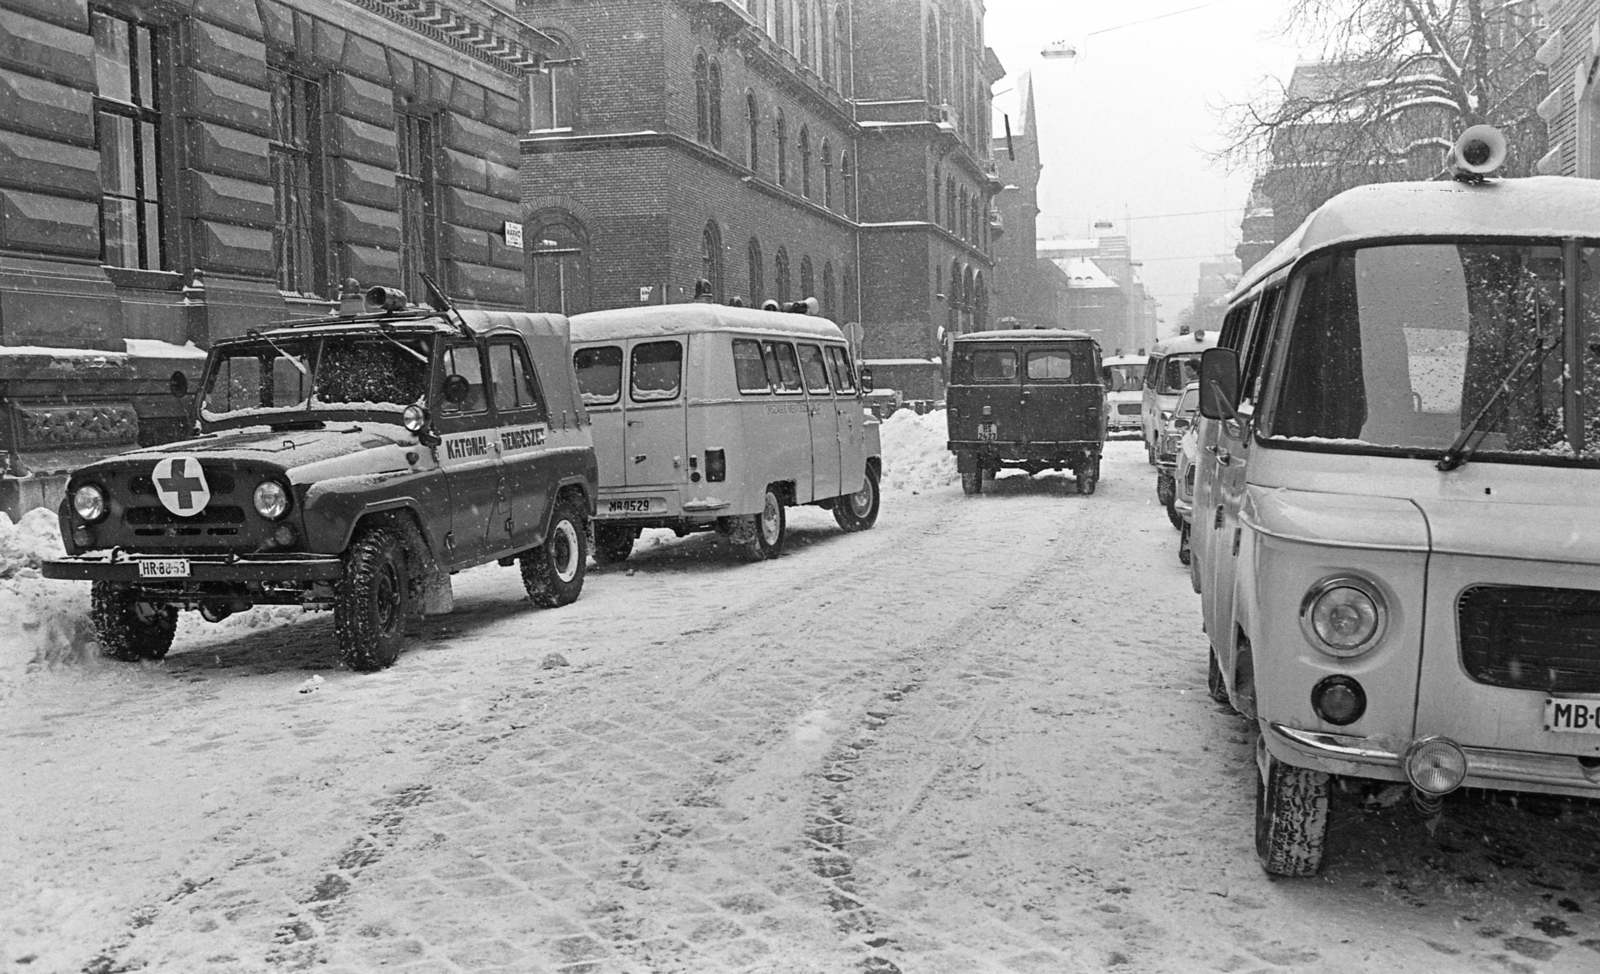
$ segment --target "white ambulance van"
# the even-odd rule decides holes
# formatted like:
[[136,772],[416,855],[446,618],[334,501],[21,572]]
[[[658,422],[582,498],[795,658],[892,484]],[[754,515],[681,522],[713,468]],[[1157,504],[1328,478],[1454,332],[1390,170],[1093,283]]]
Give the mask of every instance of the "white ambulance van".
[[1480,125],[1467,130],[1454,151],[1455,180],[1367,185],[1333,197],[1246,274],[1231,297],[1218,348],[1204,354],[1191,543],[1210,655],[1210,691],[1257,725],[1255,831],[1258,857],[1271,874],[1310,875],[1322,862],[1334,777],[1359,794],[1364,782],[1407,783],[1425,815],[1459,787],[1600,799],[1600,181],[1553,177],[1485,179],[1505,152],[1498,132]]
[[808,504],[830,509],[846,531],[870,529],[878,515],[881,454],[877,419],[866,409],[863,376],[858,376],[846,338],[834,322],[807,314],[740,308],[700,302],[591,312],[571,318],[574,365],[591,422],[600,471],[600,495],[595,518],[595,556],[600,562],[625,560],[643,527],[671,528],[680,533],[720,530],[755,559],[776,558],[782,551],[788,506]]

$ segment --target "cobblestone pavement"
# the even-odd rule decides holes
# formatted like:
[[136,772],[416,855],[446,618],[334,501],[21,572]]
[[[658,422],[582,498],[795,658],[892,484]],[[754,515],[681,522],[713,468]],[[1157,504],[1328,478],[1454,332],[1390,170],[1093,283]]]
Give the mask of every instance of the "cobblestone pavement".
[[778,562],[743,566],[707,538],[656,547],[591,578],[582,600],[560,611],[531,612],[512,572],[485,569],[458,578],[458,613],[429,624],[394,669],[367,677],[330,669],[330,619],[182,643],[165,663],[43,674],[11,699],[0,732],[8,766],[0,870],[17,878],[0,900],[0,956],[18,971],[676,972],[1239,971],[1592,971],[1600,966],[1600,827],[1592,810],[1459,802],[1432,833],[1381,794],[1340,796],[1327,870],[1312,882],[1269,882],[1251,854],[1251,728],[1208,701],[1197,607],[1140,455],[1115,453],[1099,495],[1077,498],[1065,478],[1002,479],[989,495],[889,496],[878,529],[846,537],[820,512],[795,512],[790,552]]

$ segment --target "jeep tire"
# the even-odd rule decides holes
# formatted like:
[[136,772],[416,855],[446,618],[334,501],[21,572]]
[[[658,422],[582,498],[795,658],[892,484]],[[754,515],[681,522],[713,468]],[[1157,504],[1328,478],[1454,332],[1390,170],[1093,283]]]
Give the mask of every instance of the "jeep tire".
[[623,524],[597,522],[594,526],[594,542],[592,554],[597,565],[605,565],[623,562],[628,558],[639,535],[639,529]]
[[1326,773],[1287,765],[1272,756],[1259,737],[1257,743],[1256,849],[1263,869],[1270,874],[1289,877],[1313,876],[1320,868],[1324,850],[1331,793],[1330,776]]
[[535,605],[542,608],[553,608],[573,603],[581,594],[587,569],[588,539],[583,513],[569,500],[560,500],[557,504],[544,543],[521,554],[521,572],[526,592]]
[[174,606],[141,601],[129,587],[117,583],[98,581],[91,585],[91,618],[103,656],[120,661],[159,660],[167,655],[175,635],[177,612]]
[[850,532],[866,530],[874,525],[880,509],[879,477],[873,466],[869,464],[865,469],[862,489],[836,498],[832,505],[835,520],[843,530]]
[[396,661],[412,611],[406,550],[398,534],[386,528],[372,528],[361,532],[345,554],[344,574],[336,585],[334,605],[336,637],[341,659],[350,669],[359,672],[371,672],[387,668]]
[[1075,487],[1078,494],[1083,495],[1093,495],[1096,489],[1100,471],[1100,459],[1098,455],[1080,460],[1074,468]]
[[966,495],[977,495],[982,493],[984,482],[983,474],[980,468],[973,471],[960,473],[963,491]]

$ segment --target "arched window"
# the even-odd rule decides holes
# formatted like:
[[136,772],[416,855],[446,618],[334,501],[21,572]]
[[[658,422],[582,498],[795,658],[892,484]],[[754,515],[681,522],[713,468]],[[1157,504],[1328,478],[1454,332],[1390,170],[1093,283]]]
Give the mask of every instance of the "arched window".
[[588,236],[585,228],[571,213],[559,210],[537,212],[526,224],[529,240],[527,277],[531,311],[572,315],[590,310],[588,251]]
[[765,30],[770,30],[768,18],[770,13],[768,5],[771,0],[749,0],[748,8],[758,28]]
[[813,264],[810,257],[807,255],[802,257],[800,268],[800,286],[798,298],[802,300],[815,296],[815,284],[813,268]]
[[702,278],[710,282],[712,296],[719,303],[723,300],[724,288],[724,264],[722,243],[720,229],[714,221],[708,221],[703,230],[702,239]]
[[830,19],[825,6],[818,10],[818,18],[817,29],[819,40],[818,46],[821,64],[820,75],[823,81],[827,83],[833,83],[834,63],[834,54],[831,41]]
[[957,261],[952,261],[949,270],[949,282],[946,294],[947,316],[947,334],[960,334],[962,293],[961,288],[960,266]]
[[770,30],[772,36],[779,45],[786,48],[792,47],[787,28],[786,8],[793,0],[772,0],[773,15]]
[[753,172],[759,169],[759,137],[760,119],[758,103],[754,91],[746,91],[746,115],[748,146],[747,153],[747,165]]
[[850,65],[849,61],[850,55],[848,44],[848,24],[845,9],[842,4],[835,6],[833,21],[833,35],[832,44],[834,52],[835,73],[834,86],[842,91],[847,90]]
[[752,236],[748,245],[748,290],[751,307],[759,307],[764,298],[764,271],[762,250],[758,240]]
[[694,75],[696,106],[696,139],[703,143],[710,142],[710,126],[709,122],[710,110],[708,61],[704,52],[696,54],[694,65]]
[[823,204],[825,208],[833,209],[833,166],[829,141],[824,139],[820,148],[820,155],[822,166],[822,178]]
[[975,293],[973,305],[974,326],[976,330],[986,330],[988,326],[988,298],[986,284],[983,276],[980,271],[975,278]]
[[854,173],[852,169],[849,155],[847,151],[841,155],[840,172],[842,183],[841,190],[844,195],[844,213],[853,219],[855,215],[855,202]]
[[719,63],[711,60],[708,70],[708,115],[710,144],[719,151],[722,147],[722,76]]
[[811,194],[811,153],[809,131],[808,126],[802,125],[799,135],[798,145],[802,195],[809,199]]
[[847,260],[843,274],[842,297],[840,308],[841,315],[845,321],[857,321],[861,318],[857,304],[857,291],[853,269]]
[[963,333],[973,330],[973,311],[975,296],[974,272],[970,265],[964,268],[962,283],[963,302],[962,306],[963,318]]
[[787,126],[785,117],[781,109],[777,112],[776,123],[777,154],[776,177],[778,185],[786,186],[788,181],[787,162]]
[[812,27],[811,6],[812,0],[799,0],[796,22],[798,39],[797,48],[797,56],[802,65],[811,66],[811,47]]
[[941,224],[941,190],[942,176],[940,168],[936,165],[933,175],[932,192],[932,203],[933,215],[932,222],[936,225]]
[[565,39],[557,37],[555,46],[546,59],[551,62],[564,62],[541,68],[528,75],[528,123],[530,132],[540,132],[573,129],[577,106],[577,72],[576,52]]
[[942,100],[940,77],[941,70],[939,52],[939,37],[937,21],[931,12],[928,16],[925,31],[925,45],[924,66],[926,97],[931,106],[938,106]]
[[959,193],[959,236],[964,240],[969,239],[969,197],[964,186]]
[[821,303],[823,316],[831,320],[837,320],[836,314],[837,310],[834,267],[831,261],[827,261],[824,265],[822,276],[822,288]]
[[789,257],[785,248],[780,247],[775,258],[775,273],[776,299],[782,305],[786,306],[791,302]]
[[956,196],[955,183],[953,176],[946,179],[945,192],[945,218],[944,227],[948,230],[954,231],[956,216]]

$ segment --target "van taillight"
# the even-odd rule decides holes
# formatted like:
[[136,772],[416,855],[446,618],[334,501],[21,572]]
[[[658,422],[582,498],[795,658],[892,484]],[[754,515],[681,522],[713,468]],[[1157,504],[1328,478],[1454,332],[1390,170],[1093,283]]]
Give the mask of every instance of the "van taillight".
[[707,482],[721,482],[726,480],[726,462],[725,451],[721,449],[705,451],[705,473]]

